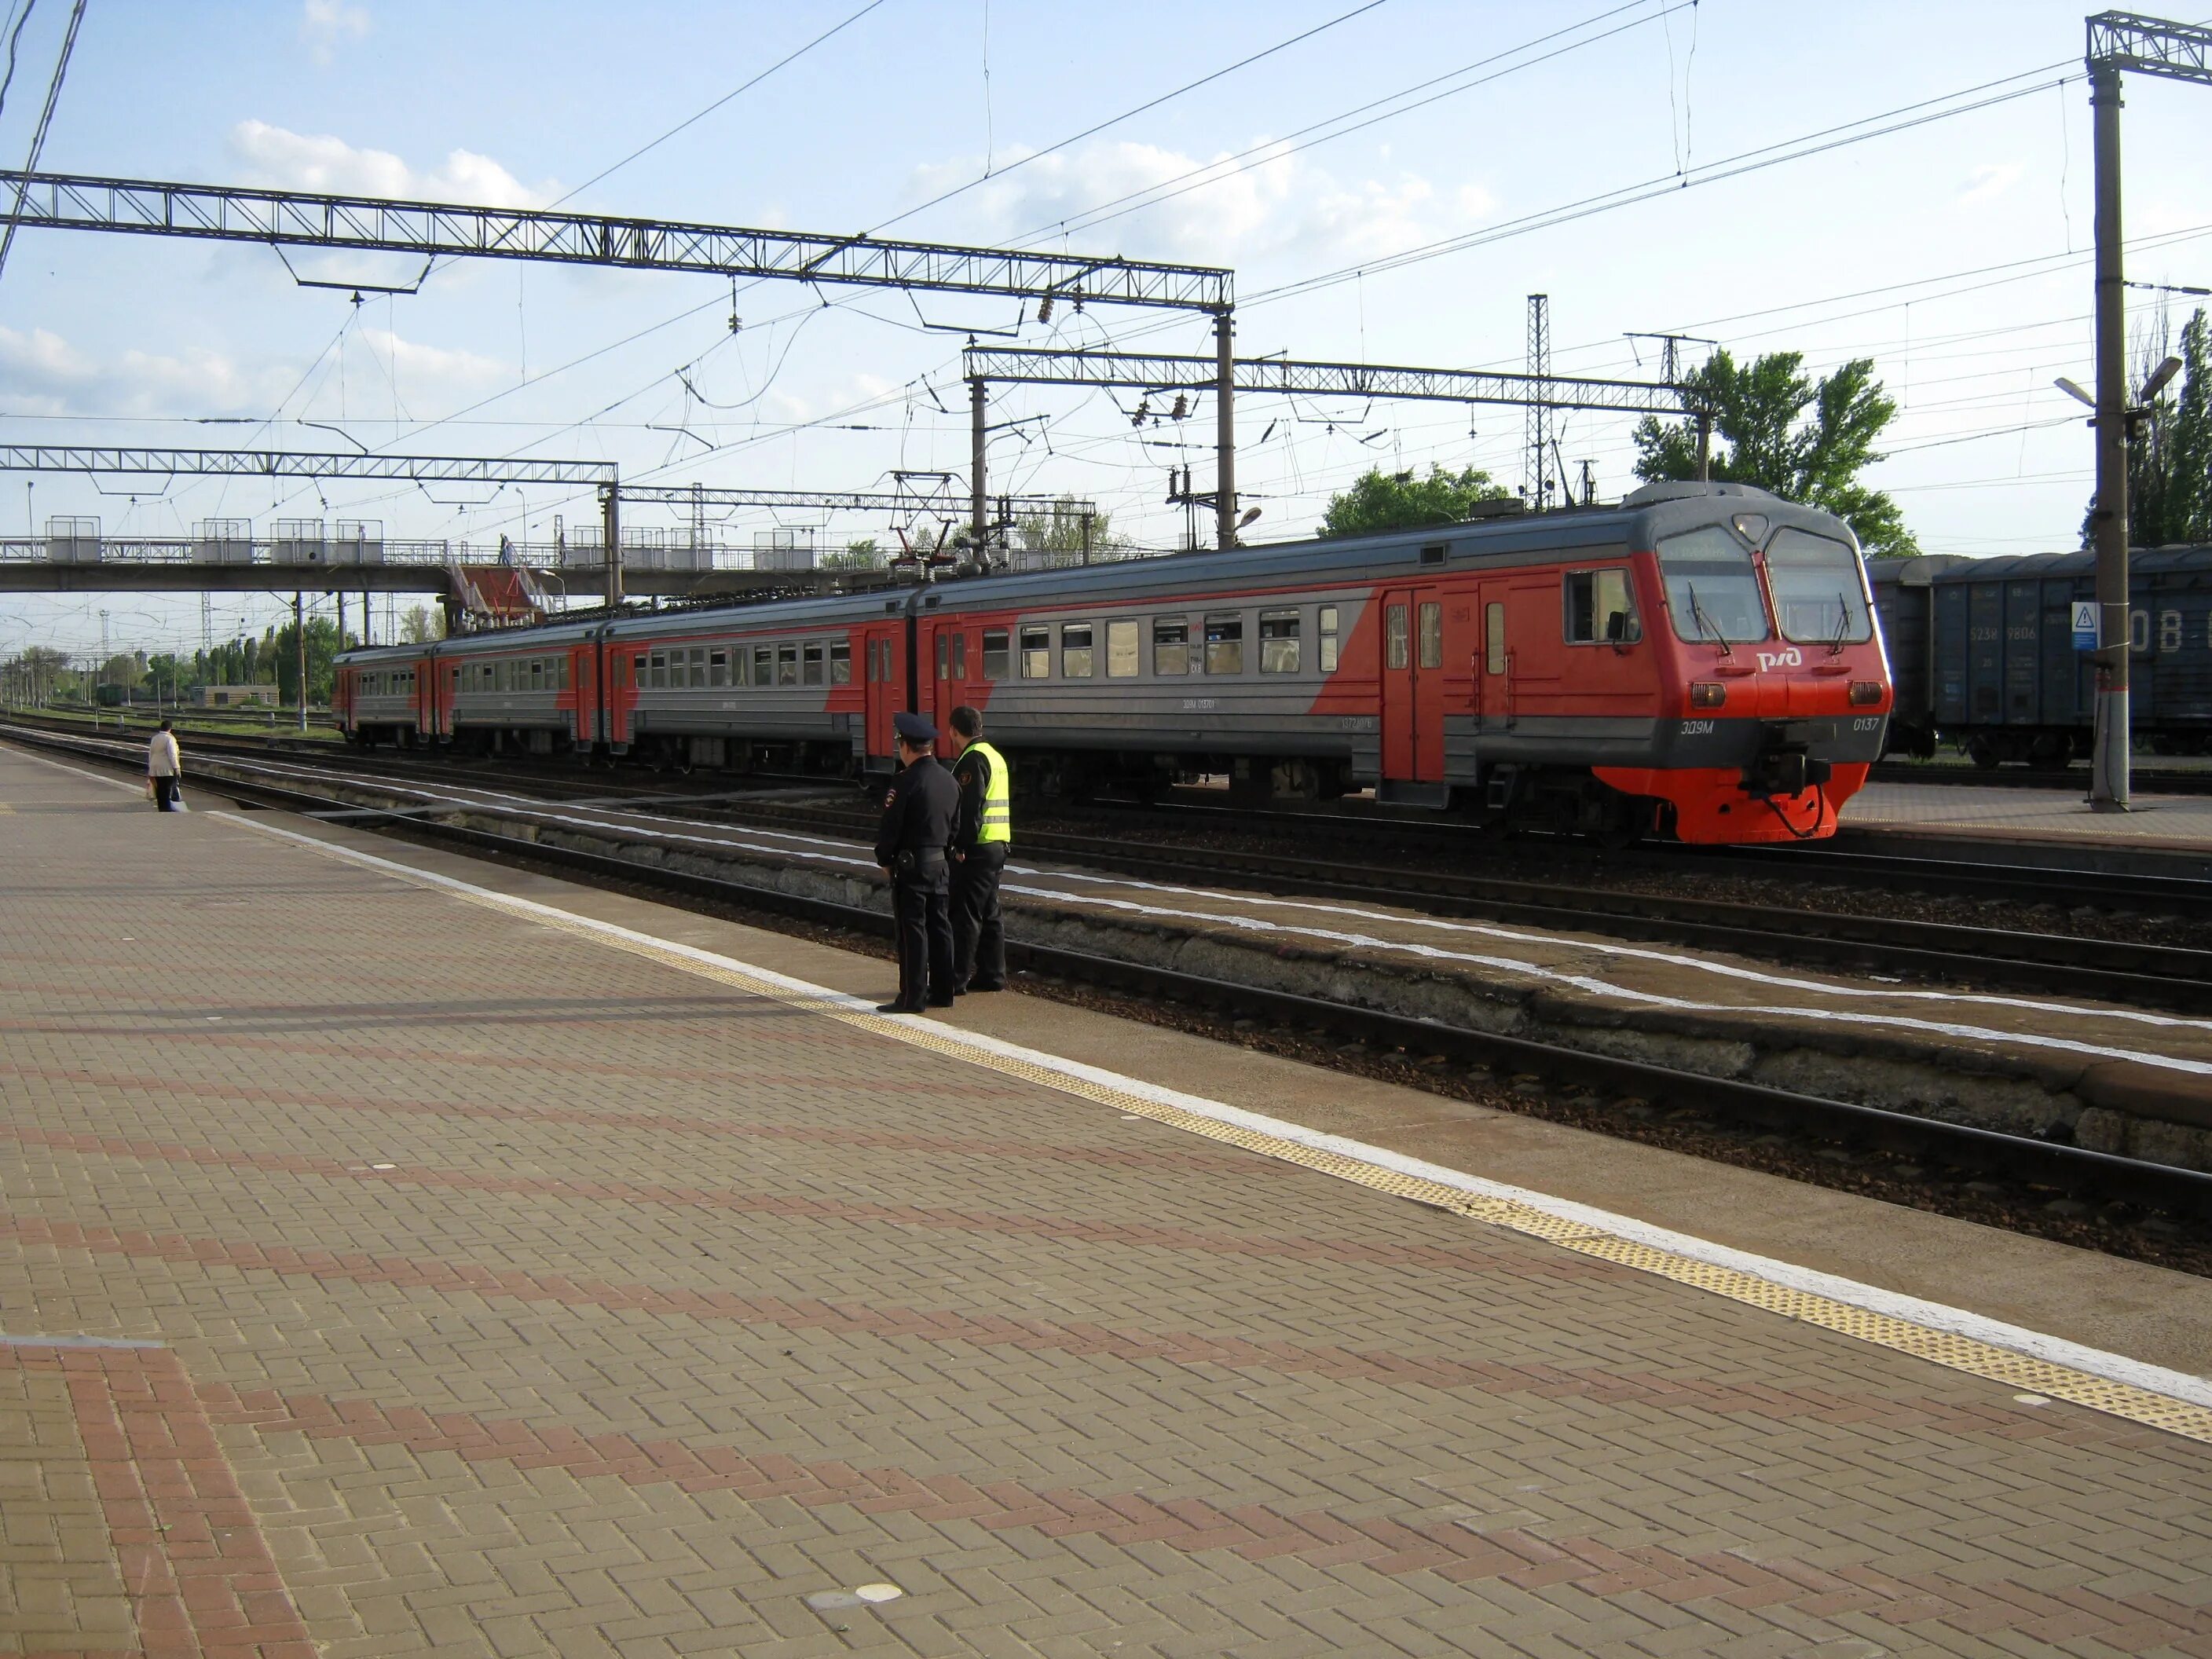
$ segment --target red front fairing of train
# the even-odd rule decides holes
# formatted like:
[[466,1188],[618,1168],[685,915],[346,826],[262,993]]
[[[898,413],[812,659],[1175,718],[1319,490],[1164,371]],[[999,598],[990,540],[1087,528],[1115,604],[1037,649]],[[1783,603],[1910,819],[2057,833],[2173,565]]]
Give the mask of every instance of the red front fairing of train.
[[1842,805],[1862,787],[1880,747],[1893,696],[1879,629],[1856,553],[1838,522],[1780,522],[1782,513],[1747,511],[1660,537],[1632,556],[1639,595],[1662,625],[1651,628],[1664,703],[1650,765],[1592,767],[1592,775],[1618,792],[1663,801],[1674,837],[1690,843],[1788,842],[1832,836]]

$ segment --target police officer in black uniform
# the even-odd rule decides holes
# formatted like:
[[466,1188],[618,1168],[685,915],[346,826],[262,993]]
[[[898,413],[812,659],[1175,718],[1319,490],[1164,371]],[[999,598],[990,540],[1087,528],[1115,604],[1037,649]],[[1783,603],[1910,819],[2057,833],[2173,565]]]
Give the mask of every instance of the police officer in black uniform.
[[954,943],[949,912],[950,877],[946,855],[959,803],[959,789],[951,775],[933,757],[938,732],[928,718],[902,712],[894,717],[896,756],[902,769],[885,798],[875,858],[891,878],[901,961],[898,998],[878,1010],[884,1012],[921,1012],[927,1006],[950,1007],[955,997]]

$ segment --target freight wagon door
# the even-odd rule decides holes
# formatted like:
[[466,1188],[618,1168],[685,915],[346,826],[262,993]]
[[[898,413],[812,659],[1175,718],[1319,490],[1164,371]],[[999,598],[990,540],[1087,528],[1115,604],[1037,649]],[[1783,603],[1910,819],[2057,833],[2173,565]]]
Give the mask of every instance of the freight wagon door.
[[1382,772],[1385,779],[1440,783],[1444,777],[1443,666],[1443,604],[1440,589],[1428,587],[1387,590],[1383,597],[1382,658]]

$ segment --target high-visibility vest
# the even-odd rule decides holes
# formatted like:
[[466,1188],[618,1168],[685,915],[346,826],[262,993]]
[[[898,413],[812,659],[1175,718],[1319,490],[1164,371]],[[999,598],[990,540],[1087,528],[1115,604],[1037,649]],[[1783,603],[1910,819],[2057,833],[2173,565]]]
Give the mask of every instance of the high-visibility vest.
[[1011,842],[1012,832],[1010,769],[1001,755],[993,747],[979,739],[969,743],[967,749],[980,755],[988,763],[983,808],[976,838],[978,844]]

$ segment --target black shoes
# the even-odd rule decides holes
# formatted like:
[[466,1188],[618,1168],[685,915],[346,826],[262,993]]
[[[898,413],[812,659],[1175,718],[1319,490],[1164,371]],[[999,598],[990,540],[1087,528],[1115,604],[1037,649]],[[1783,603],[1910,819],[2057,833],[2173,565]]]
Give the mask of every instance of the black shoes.
[[1003,981],[993,982],[972,982],[963,988],[969,992],[1000,992],[1006,988]]
[[896,1000],[877,1006],[876,1012],[885,1014],[907,1013],[920,1013],[925,1011],[922,1006]]

